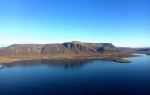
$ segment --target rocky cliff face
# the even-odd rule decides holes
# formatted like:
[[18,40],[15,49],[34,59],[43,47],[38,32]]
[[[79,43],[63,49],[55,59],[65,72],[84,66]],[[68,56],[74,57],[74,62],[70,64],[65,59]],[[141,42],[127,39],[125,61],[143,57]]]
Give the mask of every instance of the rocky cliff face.
[[120,50],[110,43],[84,43],[76,41],[72,41],[74,42],[68,42],[60,44],[16,44],[3,48],[0,49],[0,56],[10,56],[19,55],[17,56],[22,55],[42,55],[59,56],[70,56],[68,57],[75,56],[87,56],[100,55],[112,53],[120,52]]

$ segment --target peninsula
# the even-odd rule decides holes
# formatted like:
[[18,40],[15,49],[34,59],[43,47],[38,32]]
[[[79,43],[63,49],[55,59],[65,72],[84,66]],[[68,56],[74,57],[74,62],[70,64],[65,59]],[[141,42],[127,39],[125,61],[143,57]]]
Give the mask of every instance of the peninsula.
[[108,43],[88,43],[76,41],[71,41],[73,42],[67,42],[59,44],[60,43],[52,44],[14,44],[7,47],[0,48],[0,64],[7,63],[15,62],[20,61],[33,60],[56,59],[97,59],[108,60],[118,62],[131,62],[122,58],[126,57],[130,57],[133,56],[132,53],[127,53],[122,51],[118,48],[113,45],[114,44]]

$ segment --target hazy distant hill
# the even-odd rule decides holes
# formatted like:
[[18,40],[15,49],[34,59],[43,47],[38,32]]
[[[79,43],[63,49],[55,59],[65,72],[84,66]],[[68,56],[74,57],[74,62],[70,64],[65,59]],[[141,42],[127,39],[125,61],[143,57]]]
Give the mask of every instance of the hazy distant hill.
[[119,49],[124,52],[132,53],[145,54],[150,54],[150,48],[124,48],[126,47],[122,48],[124,47],[120,48]]

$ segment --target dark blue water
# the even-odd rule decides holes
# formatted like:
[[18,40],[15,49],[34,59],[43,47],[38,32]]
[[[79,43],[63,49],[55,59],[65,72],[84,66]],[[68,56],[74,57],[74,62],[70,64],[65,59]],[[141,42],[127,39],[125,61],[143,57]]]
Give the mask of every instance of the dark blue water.
[[2,69],[0,69],[0,95],[150,95],[150,56],[144,55],[141,56],[143,57],[139,57],[127,58],[133,62],[129,63],[118,63],[110,61],[96,60],[63,60],[59,61],[55,60],[49,61],[38,61],[22,62],[16,63],[9,65]]

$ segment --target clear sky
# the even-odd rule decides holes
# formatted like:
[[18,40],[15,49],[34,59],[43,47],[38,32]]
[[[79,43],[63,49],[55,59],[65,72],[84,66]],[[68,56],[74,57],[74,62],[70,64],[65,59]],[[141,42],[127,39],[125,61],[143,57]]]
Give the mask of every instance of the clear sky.
[[112,43],[117,46],[136,47],[150,47],[150,0],[0,0],[0,44],[28,43],[50,43],[74,41],[74,40],[86,42],[108,42]]

